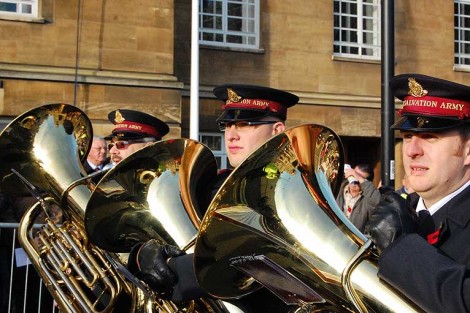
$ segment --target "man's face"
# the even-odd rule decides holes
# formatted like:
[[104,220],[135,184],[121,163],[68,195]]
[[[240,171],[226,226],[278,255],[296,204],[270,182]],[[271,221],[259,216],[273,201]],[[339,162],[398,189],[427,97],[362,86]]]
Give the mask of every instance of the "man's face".
[[349,183],[348,187],[350,192],[353,197],[357,196],[361,191],[361,189],[360,185],[358,181],[353,181],[355,182]]
[[245,122],[233,123],[231,126],[227,125],[225,132],[225,144],[228,157],[231,166],[236,167],[241,164],[243,160],[256,150],[259,146],[275,135],[285,130],[285,125],[281,121],[271,124],[254,125],[248,126]]
[[93,139],[92,145],[88,155],[87,157],[88,161],[97,166],[98,165],[102,164],[105,160],[108,152],[106,142],[104,139]]
[[426,206],[429,207],[445,196],[451,193],[460,187],[470,179],[470,172],[469,168],[470,160],[470,139],[464,142],[461,138],[457,130],[446,131],[448,132],[429,133],[403,132],[403,158],[405,171],[408,176],[411,187],[422,197]]
[[122,140],[117,140],[113,139],[109,146],[112,147],[109,149],[111,161],[116,164],[123,160],[131,154],[149,144],[144,142],[134,142],[131,140],[126,141]]

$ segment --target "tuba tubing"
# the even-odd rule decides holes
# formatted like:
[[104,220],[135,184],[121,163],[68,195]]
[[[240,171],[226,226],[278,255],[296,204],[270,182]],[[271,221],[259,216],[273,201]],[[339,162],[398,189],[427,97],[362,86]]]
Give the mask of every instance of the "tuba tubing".
[[[38,201],[23,214],[19,227],[19,241],[62,312],[111,312],[120,300],[129,305],[130,310],[144,312],[146,308],[136,306],[133,295],[139,292],[132,286],[127,283],[107,261],[105,256],[108,252],[100,250],[87,239],[84,229],[84,211],[93,187],[86,178],[82,163],[86,156],[91,145],[92,135],[92,126],[87,116],[79,109],[70,105],[58,103],[40,106],[24,113],[7,125],[0,135],[0,153],[2,160],[0,171],[3,190],[24,196],[28,189]],[[63,212],[63,222],[55,221],[51,213],[54,210]],[[39,228],[35,225],[37,218],[44,214],[44,220]]]
[[[66,221],[61,227],[57,227],[51,220],[46,220],[46,224],[37,235],[37,244],[42,247],[39,253],[36,246],[32,244],[36,242],[31,236],[33,222],[38,214],[42,212],[42,205],[38,202],[26,211],[19,226],[19,240],[21,245],[25,250],[34,266],[40,274],[47,288],[63,312],[108,312],[115,304],[114,300],[110,301],[107,308],[100,309],[97,303],[99,299],[91,299],[88,290],[101,285],[102,290],[106,292],[110,299],[116,299],[125,286],[113,270],[107,264],[100,251],[94,249],[92,254],[79,245],[80,237],[75,237],[73,231],[77,229],[77,224]],[[65,231],[72,230],[72,235]],[[65,246],[70,244],[71,248]],[[45,201],[52,201],[50,198]],[[70,301],[73,298],[76,302]]]

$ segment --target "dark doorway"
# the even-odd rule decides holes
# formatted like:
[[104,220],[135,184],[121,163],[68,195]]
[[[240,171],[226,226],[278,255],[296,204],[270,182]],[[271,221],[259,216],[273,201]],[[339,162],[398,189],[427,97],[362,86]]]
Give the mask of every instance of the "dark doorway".
[[380,179],[380,165],[381,167],[380,158],[380,138],[360,137],[352,137],[342,136],[341,138],[344,148],[344,157],[345,163],[349,164],[354,167],[356,165],[362,163],[366,163],[374,168],[374,184],[378,186]]

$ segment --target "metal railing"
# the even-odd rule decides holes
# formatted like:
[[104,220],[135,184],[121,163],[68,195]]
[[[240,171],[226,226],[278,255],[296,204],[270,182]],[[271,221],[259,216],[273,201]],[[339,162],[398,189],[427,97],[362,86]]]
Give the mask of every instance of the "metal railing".
[[40,313],[59,312],[49,292],[43,283],[35,269],[29,262],[27,256],[19,244],[17,238],[18,223],[0,223],[0,312],[5,313]]

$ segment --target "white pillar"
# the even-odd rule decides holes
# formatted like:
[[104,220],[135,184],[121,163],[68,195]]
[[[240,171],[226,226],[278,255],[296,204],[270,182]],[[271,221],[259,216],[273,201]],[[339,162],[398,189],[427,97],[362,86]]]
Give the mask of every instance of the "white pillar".
[[191,28],[191,66],[190,89],[190,139],[199,140],[199,43],[198,39],[199,13],[199,0],[192,0]]

